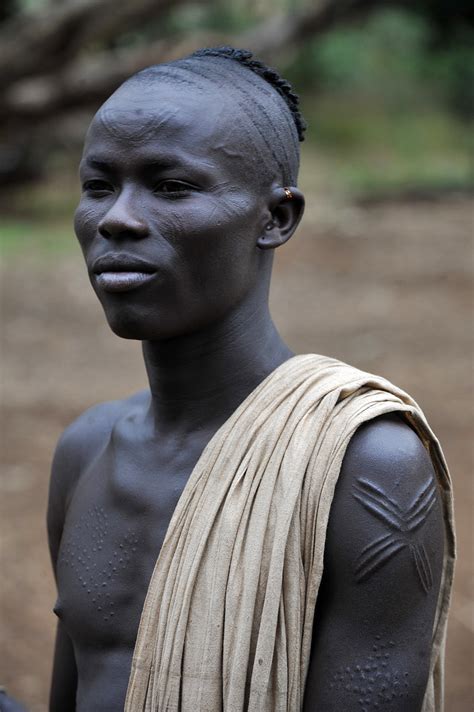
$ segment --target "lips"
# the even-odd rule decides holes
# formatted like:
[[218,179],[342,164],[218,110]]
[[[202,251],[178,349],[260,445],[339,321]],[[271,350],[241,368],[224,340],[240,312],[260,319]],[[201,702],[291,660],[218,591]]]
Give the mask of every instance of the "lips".
[[146,261],[131,255],[124,253],[108,253],[94,260],[92,267],[92,272],[97,285],[102,289],[109,292],[122,292],[131,290],[139,287],[153,279],[156,273],[156,269],[153,265]]

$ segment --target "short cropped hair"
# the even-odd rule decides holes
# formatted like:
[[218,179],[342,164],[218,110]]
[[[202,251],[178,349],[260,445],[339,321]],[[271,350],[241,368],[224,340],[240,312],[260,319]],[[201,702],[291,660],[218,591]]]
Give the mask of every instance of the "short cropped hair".
[[285,185],[296,185],[299,167],[299,142],[303,141],[306,124],[299,110],[299,98],[288,81],[275,70],[254,57],[251,51],[223,46],[200,49],[181,59],[148,67],[134,75],[131,80],[147,81],[160,80],[197,86],[210,82],[233,97],[240,109],[239,119],[242,129],[259,159],[259,169],[266,180],[278,179]]

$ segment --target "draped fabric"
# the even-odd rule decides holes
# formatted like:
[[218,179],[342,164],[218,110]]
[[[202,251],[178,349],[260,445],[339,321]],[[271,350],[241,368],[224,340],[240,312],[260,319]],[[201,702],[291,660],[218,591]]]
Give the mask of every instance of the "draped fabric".
[[454,558],[453,514],[450,481],[441,449],[417,404],[405,393],[382,378],[361,371],[330,358],[311,354],[295,356],[280,366],[251,393],[208,443],[188,480],[172,518],[150,582],[137,637],[125,708],[126,712],[245,712],[296,712],[301,709],[309,661],[314,611],[322,574],[326,531],[333,494],[346,448],[356,429],[364,422],[385,413],[401,411],[419,435],[434,463],[445,520],[446,539],[443,576],[434,629],[429,679],[422,711],[442,710],[443,682],[443,651]]

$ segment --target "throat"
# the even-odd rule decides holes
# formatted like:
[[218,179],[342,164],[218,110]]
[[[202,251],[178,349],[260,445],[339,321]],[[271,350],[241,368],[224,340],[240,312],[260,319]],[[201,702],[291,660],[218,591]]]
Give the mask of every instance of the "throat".
[[265,314],[254,314],[249,319],[231,320],[224,324],[215,325],[212,329],[164,342],[143,342],[143,351],[150,387],[151,397],[149,414],[157,431],[180,430],[184,432],[199,429],[212,431],[220,427],[250,393],[274,370],[294,355],[281,338],[267,310]]

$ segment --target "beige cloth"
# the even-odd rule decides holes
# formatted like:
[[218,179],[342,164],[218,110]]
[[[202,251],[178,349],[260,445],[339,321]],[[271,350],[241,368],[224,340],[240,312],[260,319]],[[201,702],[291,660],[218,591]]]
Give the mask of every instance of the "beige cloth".
[[271,373],[245,400],[211,440],[194,469],[175,510],[149,586],[138,633],[125,708],[126,712],[219,712],[296,712],[302,708],[305,681],[308,670],[314,610],[322,573],[326,530],[334,490],[348,441],[361,423],[387,412],[403,411],[429,450],[436,469],[446,522],[444,574],[433,638],[430,674],[423,710],[429,712],[442,710],[443,647],[454,560],[452,501],[449,477],[440,447],[414,400],[384,379],[360,371],[338,361],[317,355],[295,356]]

